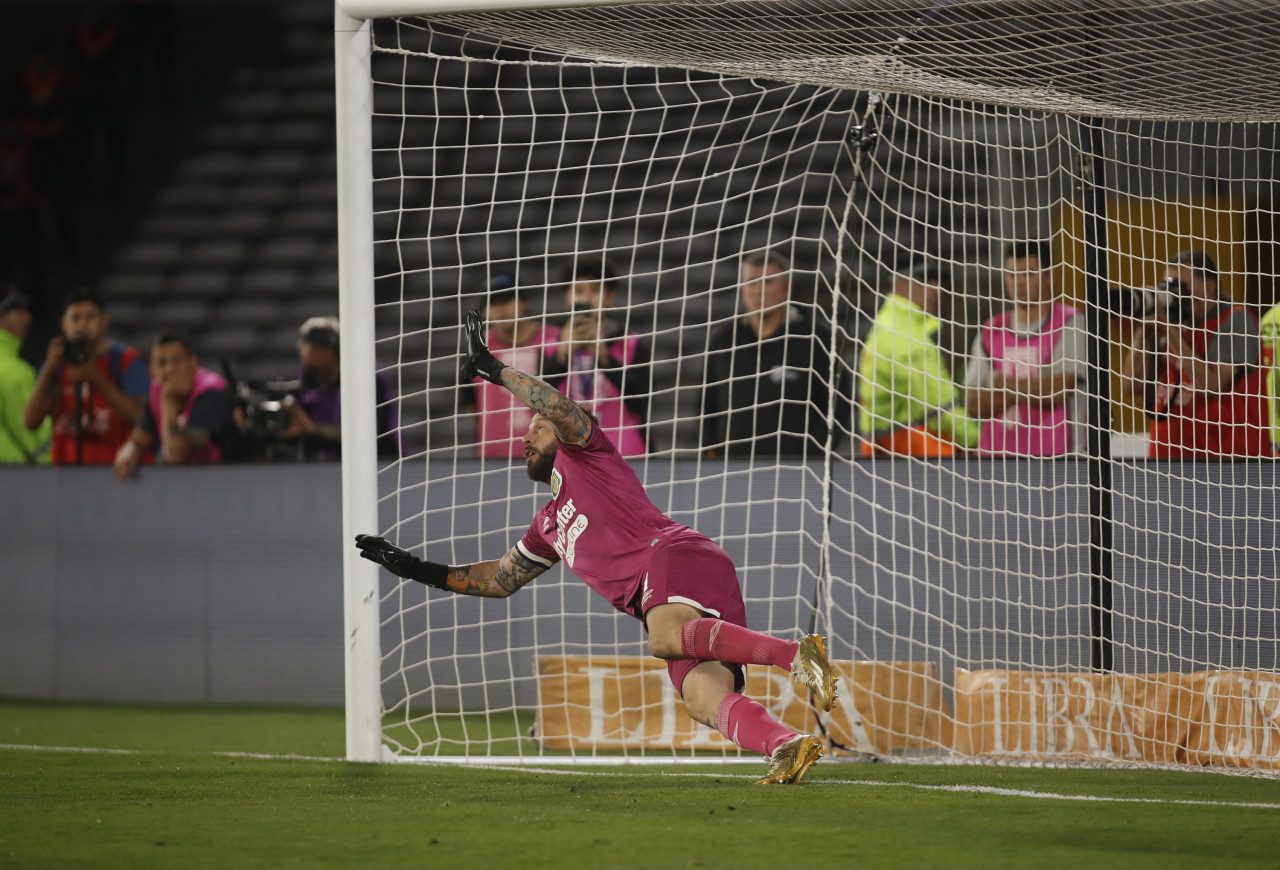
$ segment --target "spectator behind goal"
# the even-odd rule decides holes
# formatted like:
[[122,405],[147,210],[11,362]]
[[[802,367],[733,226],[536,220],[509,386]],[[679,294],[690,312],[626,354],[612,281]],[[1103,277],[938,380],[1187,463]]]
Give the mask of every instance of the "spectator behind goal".
[[145,360],[137,349],[107,338],[109,319],[102,297],[90,289],[79,289],[69,294],[63,302],[61,319],[62,335],[51,340],[43,367],[24,409],[24,425],[31,431],[38,430],[48,416],[53,418],[52,462],[56,464],[112,465],[120,446],[126,442],[139,417],[150,382]]
[[1270,428],[1270,436],[1273,450],[1280,454],[1280,370],[1280,307],[1279,303],[1268,311],[1260,320],[1260,330],[1264,345],[1271,353],[1271,366],[1266,375],[1266,390]]
[[[801,306],[792,303],[792,269],[789,259],[777,250],[760,250],[747,254],[739,264],[739,297],[742,313],[714,330],[709,339],[702,402],[703,419],[702,444],[707,458],[738,458],[762,460],[820,455],[828,436],[830,348],[815,334],[813,320]],[[847,397],[836,393],[836,419],[846,416]]]
[[889,455],[947,457],[978,444],[979,425],[964,412],[964,397],[936,340],[942,322],[935,316],[949,276],[937,261],[924,257],[904,262],[894,279],[891,292],[877,313],[859,360],[859,429],[862,456]]
[[1273,456],[1266,389],[1272,362],[1272,350],[1264,344],[1257,317],[1245,307],[1232,302],[1220,289],[1216,264],[1204,251],[1186,250],[1174,257],[1166,266],[1163,285],[1167,301],[1142,320],[1134,332],[1133,345],[1123,363],[1121,381],[1123,393],[1131,398],[1143,396],[1150,423],[1149,456],[1154,457],[1232,457]]
[[11,286],[0,284],[0,463],[17,464],[48,464],[50,460],[48,450],[52,427],[48,418],[34,431],[28,429],[24,422],[23,408],[36,383],[36,371],[18,354],[32,318],[30,299]]
[[648,344],[639,334],[630,331],[609,316],[616,300],[618,279],[616,274],[601,257],[589,257],[575,261],[566,274],[565,301],[571,313],[560,331],[560,342],[547,362],[548,372],[559,377],[547,378],[572,400],[577,401],[597,416],[603,430],[623,456],[639,456],[647,452],[645,424],[650,390],[650,354]]
[[[485,315],[489,327],[485,337],[492,354],[506,365],[539,376],[547,372],[549,356],[555,351],[560,334],[560,328],[530,315],[530,302],[526,293],[519,291],[514,270],[495,273],[489,283]],[[476,417],[476,456],[511,458],[524,456],[523,438],[533,417],[533,412],[519,402],[506,390],[476,376],[460,392],[461,401]]]
[[[283,403],[291,422],[279,436],[283,439],[300,439],[303,458],[309,461],[338,460],[341,455],[340,323],[337,317],[312,317],[301,324],[297,343],[300,388],[285,398]],[[378,456],[383,459],[399,459],[398,415],[394,391],[385,373],[378,371],[375,375],[375,394]]]
[[965,380],[967,414],[983,422],[977,452],[982,455],[1060,456],[1085,449],[1083,388],[1088,376],[1087,337],[1080,311],[1058,300],[1054,287],[1050,246],[1043,242],[1015,242],[1005,248],[1003,278],[1012,308],[985,321],[972,344]]
[[167,465],[191,465],[220,463],[233,432],[232,407],[226,381],[221,375],[201,367],[188,337],[178,330],[164,330],[156,337],[151,350],[151,368],[153,376],[147,398],[131,436],[117,451],[113,470],[118,479],[130,478],[148,452],[153,452]]

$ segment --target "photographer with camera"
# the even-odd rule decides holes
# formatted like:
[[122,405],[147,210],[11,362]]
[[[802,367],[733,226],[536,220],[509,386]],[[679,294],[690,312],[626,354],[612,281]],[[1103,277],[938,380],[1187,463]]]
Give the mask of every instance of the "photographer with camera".
[[1263,346],[1258,320],[1244,307],[1233,303],[1220,292],[1216,263],[1202,251],[1188,249],[1169,261],[1164,282],[1155,289],[1158,302],[1136,312],[1142,317],[1122,367],[1121,388],[1127,398],[1143,397],[1150,424],[1149,457],[1244,457],[1273,455],[1265,393],[1267,375],[1271,367],[1271,350]]
[[617,275],[601,257],[576,259],[565,275],[565,302],[571,314],[560,330],[560,340],[547,367],[548,379],[564,378],[559,383],[564,394],[588,408],[599,418],[602,428],[624,457],[642,455],[647,452],[645,424],[650,388],[650,354],[647,341],[606,316],[616,300]]
[[109,321],[102,298],[87,288],[71,292],[63,302],[61,324],[63,335],[52,340],[36,384],[23,409],[23,422],[27,429],[35,432],[47,417],[53,416],[52,463],[68,465],[109,465],[137,422],[150,381],[146,363],[137,349],[106,338]]
[[[298,388],[284,397],[280,404],[289,421],[287,427],[271,436],[278,441],[296,441],[305,461],[335,461],[341,458],[341,400],[340,325],[337,317],[311,317],[299,327],[297,346],[299,357]],[[394,390],[384,372],[378,371],[375,378],[375,390],[378,457],[385,459],[399,459],[398,416]]]

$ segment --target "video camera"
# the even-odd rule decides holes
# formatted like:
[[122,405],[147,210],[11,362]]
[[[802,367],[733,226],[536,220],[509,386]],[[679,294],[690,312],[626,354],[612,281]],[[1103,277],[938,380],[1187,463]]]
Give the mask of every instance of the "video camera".
[[290,418],[284,403],[286,397],[297,392],[301,387],[301,380],[266,380],[262,381],[235,381],[234,405],[242,409],[246,421],[245,432],[256,441],[275,441],[290,424]]
[[229,364],[223,360],[223,368],[229,387],[233,408],[239,411],[239,435],[235,452],[241,461],[265,460],[272,461],[299,459],[297,443],[283,440],[281,435],[290,426],[290,415],[285,406],[286,397],[297,394],[302,389],[302,381],[295,379],[242,380],[235,377]]

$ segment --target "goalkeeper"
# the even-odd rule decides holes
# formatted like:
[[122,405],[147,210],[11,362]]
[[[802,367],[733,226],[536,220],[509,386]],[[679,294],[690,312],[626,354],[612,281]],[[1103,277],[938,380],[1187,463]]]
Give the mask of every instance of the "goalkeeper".
[[355,539],[363,557],[384,565],[394,574],[444,590],[475,596],[507,597],[561,560],[616,609],[641,620],[647,629],[649,653],[667,662],[667,671],[691,718],[715,729],[737,745],[770,758],[770,770],[758,783],[796,783],[822,754],[819,739],[797,733],[774,720],[763,706],[743,695],[746,664],[771,665],[790,671],[793,680],[809,688],[823,710],[830,710],[835,700],[834,678],[821,635],[809,635],[796,642],[774,638],[745,628],[745,607],[732,559],[708,538],[662,514],[647,497],[638,478],[589,414],[543,381],[504,365],[491,354],[483,339],[480,315],[470,312],[464,327],[468,346],[461,369],[464,383],[476,375],[505,388],[536,413],[522,442],[529,478],[550,485],[552,498],[536,515],[528,531],[503,558],[460,567],[424,562],[377,536],[361,535]]

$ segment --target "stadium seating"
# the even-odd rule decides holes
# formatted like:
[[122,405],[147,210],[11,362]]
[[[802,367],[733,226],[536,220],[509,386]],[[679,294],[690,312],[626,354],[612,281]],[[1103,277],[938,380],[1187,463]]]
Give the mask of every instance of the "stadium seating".
[[337,312],[336,198],[333,118],[332,5],[316,0],[280,4],[281,29],[286,34],[268,67],[239,70],[223,100],[213,105],[190,153],[180,160],[129,244],[121,249],[102,285],[110,300],[114,330],[125,340],[145,346],[157,330],[169,324],[192,331],[205,363],[214,366],[226,358],[239,377],[257,379],[291,375],[296,367],[295,330],[307,316]]
[[[598,106],[586,89],[571,89],[564,99],[585,102],[582,114],[522,132],[519,119],[490,117],[467,125],[467,147],[394,151],[402,131],[397,118],[375,119],[375,181],[376,293],[380,303],[420,297],[450,281],[483,287],[486,262],[529,256],[528,238],[516,245],[533,214],[554,228],[540,239],[553,269],[557,255],[608,246],[633,274],[630,286],[632,328],[655,331],[651,432],[655,449],[696,449],[698,389],[708,326],[732,316],[737,307],[731,252],[789,240],[765,235],[781,226],[774,196],[748,196],[754,187],[795,185],[779,156],[795,146],[790,136],[740,138],[751,121],[695,127],[687,134],[651,137],[652,117],[638,116],[627,138],[598,139]],[[270,67],[240,70],[223,100],[211,107],[196,146],[178,165],[131,242],[120,251],[103,286],[112,299],[115,329],[125,339],[145,346],[157,329],[170,323],[191,329],[209,365],[225,357],[240,378],[262,379],[293,374],[295,329],[307,316],[337,313],[336,199],[331,5],[321,0],[291,0],[278,6],[285,35]],[[417,394],[401,408],[409,453],[449,446],[453,425],[418,425],[455,414],[452,366],[414,367],[392,377]],[[722,201],[701,212],[640,190],[617,189],[617,160],[638,161],[653,156],[678,166],[671,190],[718,187]],[[403,307],[404,353],[439,358],[451,352],[457,338],[425,333],[458,321],[457,307],[414,304]],[[813,253],[828,216],[825,185],[805,185],[793,216],[796,235],[811,240],[795,250],[797,262]],[[409,113],[460,115],[468,108],[460,90],[388,89],[407,96]],[[813,148],[804,165],[809,173],[844,172],[845,149],[834,142]],[[716,148],[728,140],[750,171],[707,172]],[[944,182],[908,177],[872,179],[878,196],[902,197],[901,190]],[[509,183],[463,185],[456,179],[464,160],[469,170],[491,164]],[[552,186],[550,174],[523,175],[525,168],[560,164],[593,167],[563,174]],[[558,288],[551,288],[539,308],[559,318],[564,305]],[[856,324],[876,305],[874,288],[862,287]],[[527,112],[531,90],[512,89],[509,110]],[[532,132],[539,144],[522,148],[499,147]],[[382,365],[395,364],[391,343],[379,347]],[[418,118],[409,124],[429,131],[435,122]],[[520,208],[493,208],[495,202],[521,201]],[[964,173],[948,173],[946,183],[964,183]],[[522,274],[522,283],[538,283],[547,276]],[[921,195],[921,210],[942,199]],[[581,196],[555,195],[578,187]],[[412,209],[392,214],[401,201]]]

